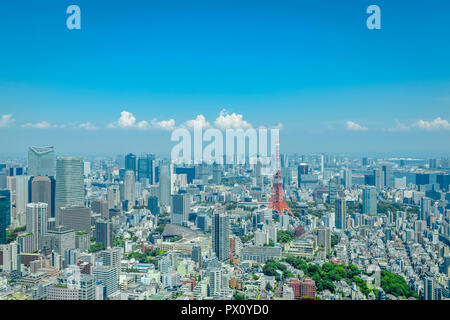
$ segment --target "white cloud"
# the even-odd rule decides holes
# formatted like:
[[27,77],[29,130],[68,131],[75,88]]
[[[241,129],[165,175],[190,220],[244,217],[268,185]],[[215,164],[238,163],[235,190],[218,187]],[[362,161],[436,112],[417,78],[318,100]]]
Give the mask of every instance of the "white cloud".
[[8,127],[12,126],[15,121],[15,119],[13,119],[13,115],[11,114],[4,114],[6,115],[2,115],[2,117],[0,119],[0,127]]
[[83,129],[90,131],[98,130],[96,126],[89,122],[86,123],[82,123],[78,125],[78,128]]
[[82,129],[90,131],[97,130],[96,126],[89,122],[78,124],[73,123],[65,124],[52,124],[47,121],[40,121],[42,122],[34,123],[27,123],[22,125],[23,128],[40,129],[67,129],[65,128],[74,129]]
[[413,126],[418,128],[420,129],[432,131],[430,130],[450,130],[450,123],[446,120],[439,117],[431,121],[421,120],[420,120],[413,124]]
[[40,121],[42,122],[34,123],[27,123],[21,126],[24,128],[42,129],[47,129],[52,127],[52,126],[49,122],[45,121]]
[[396,123],[397,123],[395,127],[386,129],[382,129],[385,131],[392,132],[405,132],[410,131],[410,126],[397,120],[396,119]]
[[245,129],[250,128],[253,126],[251,124],[244,120],[243,119],[243,115],[241,114],[232,113],[231,116],[225,109],[220,112],[220,116],[216,119],[214,123],[216,127],[223,130],[226,129]]
[[360,125],[356,123],[351,121],[347,121],[346,124],[346,129],[350,131],[367,131],[368,129],[369,128]]
[[190,128],[195,128],[193,127],[198,126],[202,128],[208,128],[210,127],[210,123],[206,121],[205,117],[201,114],[199,115],[197,115],[196,119],[194,119],[186,121],[185,125]]
[[114,128],[117,126],[121,128],[127,128],[135,126],[136,120],[136,119],[133,114],[125,110],[121,112],[121,116],[120,117],[116,123],[112,123],[107,126],[110,128]]
[[145,120],[137,121],[136,117],[130,112],[124,110],[121,113],[121,115],[117,122],[111,123],[106,128],[119,128],[128,129],[128,128],[132,129],[149,130],[154,129],[169,130],[173,130],[175,126],[175,121],[174,119],[158,121],[157,119],[153,119],[150,123]]
[[175,120],[173,119],[158,121],[155,119],[153,119],[151,123],[152,125],[152,127],[157,128],[164,130],[173,130],[175,127]]

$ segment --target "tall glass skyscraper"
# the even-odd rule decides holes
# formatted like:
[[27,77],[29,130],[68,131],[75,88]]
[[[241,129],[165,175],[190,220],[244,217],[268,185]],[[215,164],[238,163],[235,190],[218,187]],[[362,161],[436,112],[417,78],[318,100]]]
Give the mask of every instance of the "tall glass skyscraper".
[[0,244],[6,244],[6,238],[7,218],[8,213],[9,215],[8,201],[7,197],[2,195],[0,195]]
[[338,229],[345,230],[346,228],[346,220],[347,222],[346,215],[346,203],[345,199],[341,198],[339,198],[335,200],[335,227]]
[[155,177],[154,179],[155,171],[155,156],[152,154],[148,154],[142,156],[138,158],[138,166],[137,168],[138,180],[140,183],[141,179],[149,179],[149,183],[151,184],[155,184]]
[[362,213],[365,214],[376,214],[377,212],[377,192],[375,188],[373,187],[366,187],[363,189],[362,196],[363,200]]
[[29,147],[28,154],[28,174],[31,176],[55,176],[55,154],[53,145],[48,147]]
[[136,173],[136,155],[135,155],[131,153],[125,156],[125,170],[130,170]]
[[217,258],[221,261],[225,260],[229,258],[229,219],[228,215],[216,212],[213,214],[212,225],[212,248],[215,253]]
[[183,225],[183,223],[188,221],[188,217],[190,212],[190,199],[188,194],[177,194],[172,196],[172,203],[171,210],[172,208],[171,222],[172,224]]
[[1,190],[0,191],[0,197],[4,196],[5,197],[6,205],[5,220],[6,218],[6,228],[10,226],[11,224],[11,191],[8,189],[3,189]]
[[83,168],[83,162],[82,158],[58,158],[56,166],[56,180],[55,203],[56,208],[55,215],[55,221],[58,226],[59,224],[59,216],[60,208],[73,205],[84,205],[84,191]]

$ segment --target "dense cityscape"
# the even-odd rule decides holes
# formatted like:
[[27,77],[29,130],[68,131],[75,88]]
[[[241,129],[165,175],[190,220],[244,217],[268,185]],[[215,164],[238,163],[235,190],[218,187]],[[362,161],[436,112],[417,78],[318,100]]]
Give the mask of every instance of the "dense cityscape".
[[278,154],[275,172],[260,163],[175,165],[172,161],[150,154],[129,154],[112,157],[60,157],[54,147],[30,146],[27,157],[7,160],[0,164],[0,300],[293,300],[297,299],[322,300],[445,300],[450,298],[450,158],[362,158],[325,154]]

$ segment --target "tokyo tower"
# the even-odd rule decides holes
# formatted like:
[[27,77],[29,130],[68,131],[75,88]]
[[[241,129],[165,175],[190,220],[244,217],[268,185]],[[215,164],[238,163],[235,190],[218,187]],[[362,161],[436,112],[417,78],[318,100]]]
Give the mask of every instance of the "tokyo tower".
[[269,208],[277,211],[279,215],[284,215],[286,211],[294,217],[295,216],[290,209],[286,202],[284,197],[284,193],[282,185],[281,171],[280,158],[279,141],[279,137],[277,133],[276,143],[275,148],[276,146],[276,156],[275,169],[275,173],[273,177],[273,181],[272,192],[270,200]]

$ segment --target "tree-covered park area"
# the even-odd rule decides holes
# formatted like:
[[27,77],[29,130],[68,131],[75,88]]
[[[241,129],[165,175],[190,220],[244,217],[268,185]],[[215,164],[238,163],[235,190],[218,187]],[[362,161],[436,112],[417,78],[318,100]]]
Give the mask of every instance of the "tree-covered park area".
[[293,276],[293,274],[289,271],[285,265],[273,260],[267,260],[263,267],[263,273],[268,276],[275,276],[275,278],[278,282],[280,279],[280,277],[276,270],[280,270],[285,278],[288,278]]
[[158,265],[158,261],[157,257],[165,252],[166,251],[160,250],[146,250],[145,252],[137,251],[136,251],[129,253],[127,258],[130,259],[134,258],[136,260],[141,263],[149,263],[154,264],[156,268]]
[[105,250],[106,249],[104,244],[101,242],[96,242],[92,244],[91,244],[90,248],[88,250],[89,253],[92,253],[97,252],[103,250]]
[[310,277],[315,281],[317,292],[328,290],[334,293],[335,291],[335,286],[334,281],[345,280],[350,286],[354,281],[361,291],[361,292],[367,296],[371,291],[367,286],[366,282],[358,276],[365,273],[353,265],[341,265],[328,262],[325,263],[321,266],[308,263],[305,259],[300,257],[288,256],[285,261],[297,269],[303,271],[306,277]]
[[397,297],[403,297],[407,298],[412,297],[418,299],[418,296],[416,292],[411,290],[404,278],[400,275],[392,273],[386,270],[381,270],[381,286],[383,290],[384,290],[386,294],[391,294]]
[[277,238],[280,243],[287,243],[291,242],[294,238],[294,232],[290,230],[278,230],[277,234]]

